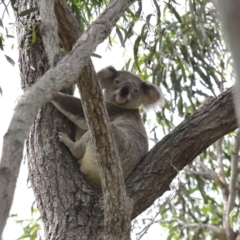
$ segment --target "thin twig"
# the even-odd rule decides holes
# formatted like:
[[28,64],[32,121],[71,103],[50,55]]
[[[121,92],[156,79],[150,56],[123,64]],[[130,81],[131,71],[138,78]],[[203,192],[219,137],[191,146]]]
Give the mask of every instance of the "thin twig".
[[180,225],[181,225],[183,229],[190,228],[195,228],[199,229],[208,230],[214,233],[221,234],[225,235],[225,233],[224,229],[210,224],[192,223],[188,223],[183,220],[179,218],[172,218],[170,219],[162,220],[158,220],[159,223],[169,223],[176,222]]

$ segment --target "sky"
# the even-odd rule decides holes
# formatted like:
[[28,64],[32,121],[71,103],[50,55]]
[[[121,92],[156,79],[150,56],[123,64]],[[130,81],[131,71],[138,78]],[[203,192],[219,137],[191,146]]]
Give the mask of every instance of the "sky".
[[[0,156],[2,151],[2,147],[3,137],[7,130],[18,99],[21,96],[22,92],[20,85],[20,75],[19,71],[17,41],[15,38],[8,38],[5,42],[4,52],[0,51],[0,63],[1,69],[0,86],[3,93],[0,97],[0,108],[1,112],[0,123]],[[27,219],[31,217],[31,211],[30,209],[34,201],[34,196],[32,190],[29,186],[30,185],[27,181],[28,172],[26,159],[23,159],[18,180],[12,208],[10,214],[17,214],[19,219]],[[116,45],[111,51],[106,51],[106,44],[103,44],[97,48],[96,53],[102,56],[102,59],[94,58],[92,59],[96,70],[97,71],[107,66],[112,65],[117,69],[122,69],[125,63],[124,59],[127,59],[126,55],[129,53],[122,48]],[[22,233],[22,227],[18,224],[16,224],[16,218],[9,218],[3,234],[3,240],[13,240],[18,238]],[[141,238],[143,240],[152,239],[150,240],[159,239],[164,239],[167,233],[160,228],[158,224],[153,224],[151,228],[148,230],[148,234]],[[10,11],[10,19],[6,13],[5,13],[3,21],[5,27],[9,28],[10,27],[9,23],[13,23],[14,19],[12,14]],[[149,215],[144,214],[139,218],[150,218],[156,214],[156,212],[152,206],[152,213]],[[15,65],[13,66],[7,61],[4,55],[7,55],[15,61]],[[0,16],[2,16],[3,6],[0,4]],[[0,33],[4,33],[4,29],[0,27]],[[133,234],[131,239],[136,239],[135,234]],[[14,32],[9,34],[16,36]],[[136,229],[135,233],[141,230]]]

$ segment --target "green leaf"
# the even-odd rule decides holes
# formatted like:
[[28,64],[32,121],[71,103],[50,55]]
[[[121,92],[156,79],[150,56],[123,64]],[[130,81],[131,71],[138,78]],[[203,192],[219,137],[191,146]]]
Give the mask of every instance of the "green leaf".
[[148,14],[146,18],[146,22],[148,25],[149,27],[150,23],[150,20],[153,15],[154,14]]
[[233,227],[233,220],[235,216],[236,218],[237,213],[237,209],[235,208],[230,212],[229,217],[229,225],[232,229]]
[[173,5],[169,3],[165,3],[168,5],[169,9],[174,15],[179,22],[182,23],[181,17],[180,16],[176,10],[173,6]]
[[160,7],[158,6],[160,6],[158,2],[155,0],[153,0],[154,5],[157,12],[157,21],[156,25],[159,25],[160,23],[161,18],[161,14]]
[[173,85],[175,91],[180,92],[181,92],[181,87],[179,79],[177,79],[176,73],[174,68],[173,65],[171,71],[170,75]]
[[95,53],[91,53],[93,54],[90,56],[95,57],[101,59],[102,57],[102,56]]
[[138,52],[141,40],[141,36],[138,36],[136,40],[135,40],[133,52],[134,52],[134,60],[137,68],[140,72],[140,70],[138,62]]
[[3,52],[3,40],[4,42],[3,36],[0,35],[0,48]]
[[130,71],[130,69],[131,59],[129,59],[125,65],[125,69],[129,71]]
[[150,53],[146,59],[145,60],[146,63],[149,64],[150,64],[150,63],[155,55],[156,53],[156,51],[157,41],[152,48],[151,46]]
[[188,56],[188,52],[186,46],[182,45],[181,44],[180,49],[185,61],[188,62],[189,62]]
[[180,56],[177,56],[178,64],[179,68],[180,67],[184,81],[185,83],[187,79],[187,78],[184,66],[183,65],[182,60],[178,57]]
[[10,0],[11,4],[12,7],[14,11],[18,11],[18,8],[14,6],[16,2],[16,0]]
[[125,47],[125,45],[123,37],[121,32],[119,28],[117,26],[116,28],[116,32],[118,36],[121,43],[122,47]]
[[142,42],[146,42],[145,41],[147,37],[147,24],[145,23],[142,27],[141,34],[140,34]]
[[33,7],[35,8],[31,8],[24,11],[20,12],[20,14],[19,14],[21,17],[26,16],[38,10],[40,8],[36,7]]
[[178,103],[178,107],[179,115],[182,116],[183,116],[183,101],[181,95],[180,96]]
[[2,27],[4,27],[3,24],[1,17],[0,20],[0,27],[4,28]]
[[196,25],[196,23],[195,19],[192,18],[191,21],[193,29],[197,35],[197,36],[200,41],[203,37],[201,33]]
[[13,59],[6,55],[4,55],[9,63],[13,66],[15,65],[15,63]]
[[81,28],[83,28],[81,19],[80,12],[79,8],[74,4],[74,1],[72,4],[72,12],[73,12],[76,19],[80,27],[81,34],[82,32],[83,34],[84,29]]
[[32,29],[32,33],[31,31],[32,35],[32,43],[33,45],[36,41],[37,36],[36,33],[34,26]]

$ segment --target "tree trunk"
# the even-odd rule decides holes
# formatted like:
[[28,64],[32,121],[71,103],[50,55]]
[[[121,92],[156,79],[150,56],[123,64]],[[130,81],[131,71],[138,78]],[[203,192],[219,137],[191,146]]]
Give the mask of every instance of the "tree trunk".
[[[29,138],[27,142],[27,154],[30,178],[39,210],[43,219],[46,239],[103,239],[104,220],[103,215],[103,196],[92,191],[81,175],[76,161],[65,146],[58,141],[58,132],[61,131],[68,134],[72,139],[75,128],[69,121],[49,104],[46,104],[38,113],[30,130]],[[139,214],[152,204],[154,200],[165,192],[172,180],[184,166],[188,164],[199,154],[219,138],[232,131],[237,127],[234,114],[232,98],[229,90],[202,108],[192,116],[187,119],[155,146],[141,162],[133,174],[126,182],[129,195],[134,201],[134,207],[132,218]],[[20,68],[23,90],[27,89],[47,70],[48,65],[39,28],[39,16],[36,12],[17,22],[23,28],[18,31],[20,58]],[[37,6],[36,1],[19,1],[22,11]],[[36,42],[32,42],[31,36],[36,33]],[[72,45],[68,47],[69,51]]]
[[[86,184],[79,172],[79,168],[75,159],[71,157],[69,151],[57,139],[57,130],[68,132],[70,126],[73,129],[70,123],[63,117],[49,104],[40,110],[30,131],[29,139],[27,144],[28,152],[28,158],[30,178],[40,212],[43,218],[46,239],[79,239],[79,235],[83,239],[101,239],[101,235],[103,230],[103,215],[102,206],[98,200],[99,196],[91,191]],[[56,129],[56,126],[61,126],[61,129]]]
[[[39,210],[43,219],[46,239],[79,239],[79,235],[83,239],[101,239],[102,237],[104,219],[103,218],[102,199],[88,187],[79,172],[78,164],[64,145],[58,142],[58,131],[67,132],[72,139],[75,127],[50,104],[46,104],[39,112],[30,130],[29,138],[27,141],[27,155],[29,170],[29,174]],[[39,17],[35,12],[19,22],[23,27],[18,30],[21,80],[22,89],[26,90],[47,70],[48,66],[47,59],[45,54],[38,21]],[[29,2],[21,1],[21,9],[25,10],[37,5],[36,1]],[[31,34],[36,34],[36,42],[32,42]],[[34,28],[34,33],[29,30]],[[28,46],[27,50],[23,46]]]

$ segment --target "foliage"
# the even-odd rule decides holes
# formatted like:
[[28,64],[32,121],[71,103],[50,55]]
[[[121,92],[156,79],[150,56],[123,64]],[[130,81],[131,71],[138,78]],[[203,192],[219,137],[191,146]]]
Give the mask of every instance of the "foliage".
[[[5,45],[4,43],[6,39],[14,38],[14,36],[9,33],[13,31],[12,30],[8,25],[8,27],[4,26],[3,21],[5,14],[7,13],[9,17],[9,13],[8,6],[10,2],[7,5],[3,0],[0,4],[0,7],[2,3],[4,5],[4,9],[2,15],[1,17],[0,15],[0,49],[2,53],[4,50]],[[8,56],[5,55],[6,58],[9,63],[13,65],[15,64],[13,60]],[[13,45],[12,48],[14,47]],[[12,25],[11,23],[10,25]]]
[[80,27],[81,32],[85,32],[83,31],[89,26],[96,16],[98,16],[102,10],[106,7],[109,2],[110,1],[104,0],[95,0],[91,1],[87,0],[83,1],[77,0],[72,0],[68,1],[70,8],[75,16],[78,23]]
[[[183,119],[193,113],[200,105],[203,100],[209,96],[216,96],[232,84],[232,67],[228,50],[223,38],[213,5],[207,1],[185,1],[185,5],[180,1],[169,1],[164,3],[152,0],[152,6],[153,12],[140,15],[138,20],[141,24],[141,28],[133,28],[131,39],[133,43],[133,56],[129,58],[126,65],[127,69],[137,72],[144,79],[152,79],[153,83],[162,85],[167,100],[162,111],[156,114],[157,123],[162,127],[165,134]],[[173,187],[176,192],[175,197],[169,202],[168,196],[159,200],[160,223],[170,231],[167,239],[218,239],[218,235],[209,228],[203,226],[202,224],[219,227],[220,236],[220,228],[224,228],[223,215],[226,204],[222,198],[226,187],[220,181],[221,176],[227,184],[230,180],[232,148],[234,140],[233,136],[226,136],[221,142],[221,149],[217,150],[216,144],[212,146],[203,153],[179,175],[178,186]],[[151,130],[155,140],[159,135],[160,127],[155,125]],[[234,216],[239,216],[239,211],[235,207]],[[216,174],[207,175],[208,171]],[[119,37],[121,43],[124,37]],[[123,35],[127,31],[122,31]],[[143,9],[147,9],[146,5]]]
[[23,232],[23,234],[17,239],[21,240],[23,239],[34,240],[38,239],[39,240],[43,239],[41,235],[40,235],[42,231],[42,224],[40,215],[36,207],[32,206],[31,210],[32,214],[32,216],[30,219],[20,220],[17,215],[13,216],[11,216],[15,218],[16,223],[21,225]]
[[[216,13],[212,4],[207,0],[167,1],[150,0],[152,1],[137,1],[122,17],[113,30],[108,42],[109,50],[115,44],[121,44],[122,48],[130,49],[131,54],[126,55],[126,63],[125,68],[135,72],[143,78],[161,86],[165,95],[166,101],[162,110],[157,112],[154,120],[150,119],[148,113],[142,111],[143,117],[153,140],[158,140],[160,133],[167,133],[182,120],[192,114],[208,96],[216,96],[232,84],[232,67],[228,50],[224,40]],[[219,239],[215,232],[211,231],[211,228],[202,228],[203,224],[223,228],[223,216],[225,204],[222,198],[224,188],[220,180],[219,176],[224,178],[227,185],[231,180],[231,160],[235,138],[234,132],[209,148],[181,173],[173,186],[175,194],[170,201],[168,196],[160,198],[159,203],[160,224],[168,230],[168,239]],[[78,22],[82,33],[109,2],[105,0],[84,1],[72,0],[68,3]],[[34,240],[40,227],[38,224],[39,218],[33,221],[17,221],[23,225],[24,235]],[[239,213],[238,199],[229,219],[232,227],[236,228],[236,217]],[[3,50],[4,41],[8,34],[3,35],[0,31],[0,49]],[[3,25],[0,18],[0,26],[3,30]],[[236,200],[240,197],[237,193]],[[25,15],[21,13],[19,17]],[[142,224],[146,225],[148,221]]]
[[[0,15],[0,54],[2,54],[4,53],[5,41],[9,39],[14,38],[14,36],[9,32],[12,32],[12,28],[11,25],[12,25],[11,23],[9,28],[9,24],[6,28],[6,25],[5,27],[3,21],[5,14],[8,14],[9,16],[9,6],[10,0],[8,4],[7,4],[3,1],[1,1],[0,6],[3,10],[2,15]],[[15,64],[14,60],[9,56],[5,54],[4,55],[7,61],[8,62],[12,65],[14,66]],[[0,85],[0,95],[2,95],[2,89]],[[14,46],[14,45],[12,45],[11,47],[13,50]],[[3,6],[3,7],[1,6],[2,4]]]
[[[150,3],[144,2],[136,4],[121,20],[115,31],[123,48],[129,40],[133,55],[126,60],[126,68],[137,73],[144,79],[150,79],[157,85],[161,84],[167,100],[162,111],[155,114],[158,125],[154,124],[150,130],[155,141],[161,130],[166,133],[182,120],[194,112],[208,96],[216,96],[232,84],[232,64],[229,59],[230,55],[221,32],[221,27],[218,20],[213,5],[207,1],[188,0],[184,4],[180,1],[169,1],[165,3],[153,0],[151,4],[151,10],[147,11]],[[159,201],[160,224],[169,230],[167,239],[218,239],[218,234],[203,226],[202,224],[219,227],[219,236],[223,225],[223,213],[226,206],[222,198],[225,190],[219,179],[223,177],[228,184],[231,180],[230,176],[231,168],[230,166],[234,140],[234,133],[230,136],[226,136],[221,142],[221,149],[217,151],[216,143],[199,156],[186,170],[179,174],[178,186],[172,187],[176,192],[175,197],[171,200],[167,197],[162,197]],[[235,222],[239,212],[236,207],[234,212]],[[212,171],[215,175],[207,175],[208,171]],[[143,113],[145,119],[147,119],[146,113]],[[131,27],[131,35],[128,34]]]

